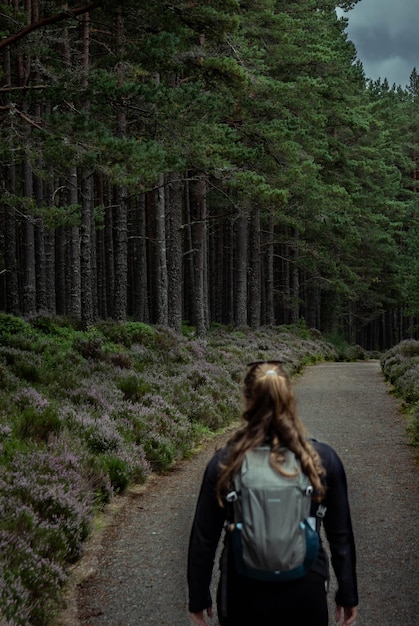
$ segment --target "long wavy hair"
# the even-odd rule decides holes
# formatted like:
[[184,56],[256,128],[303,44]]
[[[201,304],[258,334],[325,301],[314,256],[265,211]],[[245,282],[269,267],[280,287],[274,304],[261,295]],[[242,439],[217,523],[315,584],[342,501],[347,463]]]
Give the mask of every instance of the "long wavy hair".
[[225,462],[221,464],[221,470],[217,485],[217,496],[219,503],[223,507],[223,497],[231,488],[233,477],[240,469],[247,451],[255,447],[269,443],[271,450],[270,465],[283,475],[290,475],[283,467],[285,457],[284,448],[291,450],[299,460],[303,471],[308,477],[314,489],[313,499],[319,501],[325,496],[325,488],[322,478],[325,472],[318,454],[308,439],[306,430],[297,414],[295,398],[290,377],[281,366],[279,362],[272,361],[252,364],[245,378],[243,391],[244,409],[242,415],[243,425],[228,442],[229,454]]

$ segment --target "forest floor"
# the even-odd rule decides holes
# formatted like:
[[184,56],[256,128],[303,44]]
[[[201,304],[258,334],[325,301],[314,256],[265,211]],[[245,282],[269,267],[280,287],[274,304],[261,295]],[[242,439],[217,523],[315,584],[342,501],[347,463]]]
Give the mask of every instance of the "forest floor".
[[[307,368],[296,383],[299,412],[311,435],[332,445],[342,458],[347,473],[358,560],[358,576],[360,603],[357,626],[415,626],[419,623],[418,602],[419,576],[419,540],[418,521],[419,483],[414,450],[408,445],[405,420],[394,397],[390,395],[377,361],[351,363],[325,363]],[[74,567],[72,581],[68,593],[68,609],[55,621],[53,626],[186,626],[190,623],[187,611],[186,560],[190,527],[205,465],[215,450],[229,435],[224,435],[208,443],[191,459],[180,464],[164,476],[152,476],[146,485],[118,499],[108,510],[102,525],[92,536],[83,559]],[[335,583],[332,575],[330,594],[330,625],[334,624],[333,603]],[[216,617],[210,622],[215,626],[218,622]]]

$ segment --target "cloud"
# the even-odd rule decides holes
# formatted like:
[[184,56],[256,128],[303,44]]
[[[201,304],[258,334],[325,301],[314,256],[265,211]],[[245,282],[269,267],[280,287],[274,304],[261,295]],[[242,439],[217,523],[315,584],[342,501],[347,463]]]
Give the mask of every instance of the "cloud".
[[395,56],[380,60],[372,60],[363,63],[364,71],[367,78],[371,78],[375,80],[377,78],[387,78],[390,86],[394,83],[403,87],[409,84],[410,80],[410,76],[412,68],[407,60],[401,57]]
[[[344,15],[349,21],[347,32],[349,38],[353,41],[367,77],[372,79],[387,78],[390,84],[396,83],[404,86],[409,83],[410,74],[415,66],[419,70],[419,40],[418,35],[419,9],[419,0],[361,0],[354,9]],[[338,11],[338,15],[342,16],[342,11]]]

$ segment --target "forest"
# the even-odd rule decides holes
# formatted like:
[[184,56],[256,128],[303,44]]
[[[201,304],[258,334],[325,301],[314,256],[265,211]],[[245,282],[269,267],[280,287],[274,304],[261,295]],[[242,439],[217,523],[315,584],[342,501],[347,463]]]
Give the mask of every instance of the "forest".
[[78,319],[86,330],[99,320],[155,324],[180,333],[184,324],[194,327],[197,337],[205,337],[214,324],[255,329],[302,322],[326,335],[336,335],[371,350],[384,350],[407,338],[417,338],[419,307],[419,221],[418,182],[419,77],[414,67],[407,87],[367,80],[355,48],[345,33],[346,19],[337,18],[335,7],[349,9],[357,2],[332,0],[182,0],[178,2],[128,0],[1,0],[0,16],[1,85],[0,90],[0,311],[26,319],[45,314]]

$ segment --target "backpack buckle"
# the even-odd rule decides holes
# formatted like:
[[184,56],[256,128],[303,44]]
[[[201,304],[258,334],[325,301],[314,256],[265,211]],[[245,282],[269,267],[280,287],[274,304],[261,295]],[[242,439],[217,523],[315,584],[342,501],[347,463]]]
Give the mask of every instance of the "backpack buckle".
[[316,517],[322,519],[324,518],[327,510],[327,507],[323,505],[319,505],[316,512]]
[[226,496],[226,501],[230,503],[237,501],[238,497],[238,495],[236,491],[230,491]]

